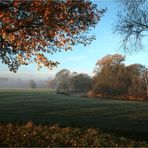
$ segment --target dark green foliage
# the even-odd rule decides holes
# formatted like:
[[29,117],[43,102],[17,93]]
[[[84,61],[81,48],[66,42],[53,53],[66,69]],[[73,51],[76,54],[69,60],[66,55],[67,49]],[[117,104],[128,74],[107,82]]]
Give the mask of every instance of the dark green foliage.
[[90,76],[86,74],[81,73],[79,74],[75,74],[74,76],[74,74],[70,77],[69,84],[70,89],[75,91],[78,92],[89,91],[92,87],[92,80]]

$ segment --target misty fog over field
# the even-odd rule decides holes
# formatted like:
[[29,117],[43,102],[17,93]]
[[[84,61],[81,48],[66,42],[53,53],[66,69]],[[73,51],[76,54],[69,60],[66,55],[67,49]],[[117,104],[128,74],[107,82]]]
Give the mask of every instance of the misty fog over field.
[[[12,89],[27,89],[31,88],[29,81],[31,80],[27,79],[29,80],[23,80],[19,78],[18,79],[16,78],[0,77],[0,89],[7,89],[5,88]],[[36,84],[36,88],[48,88],[48,80],[34,80]]]

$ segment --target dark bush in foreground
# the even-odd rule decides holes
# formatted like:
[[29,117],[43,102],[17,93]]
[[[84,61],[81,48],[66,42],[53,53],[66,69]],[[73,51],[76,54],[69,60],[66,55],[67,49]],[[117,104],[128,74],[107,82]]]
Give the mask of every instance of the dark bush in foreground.
[[12,124],[7,124],[1,123],[0,126],[0,146],[7,147],[5,146],[14,147],[18,147],[25,146],[29,147],[33,146],[48,147],[46,146],[55,147],[64,147],[68,146],[73,147],[136,147],[134,146],[141,147],[148,147],[148,143],[143,141],[136,141],[128,139],[124,137],[118,137],[108,133],[104,133],[101,131],[97,129],[89,129],[69,128],[61,128],[57,125],[51,126],[43,125],[45,126],[38,125],[34,125],[30,122],[29,121],[26,125]]

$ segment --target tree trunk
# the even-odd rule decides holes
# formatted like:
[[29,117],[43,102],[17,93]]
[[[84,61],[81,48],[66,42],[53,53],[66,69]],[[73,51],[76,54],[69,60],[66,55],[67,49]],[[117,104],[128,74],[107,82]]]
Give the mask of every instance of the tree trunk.
[[147,99],[148,97],[148,70],[147,68],[146,75],[146,82],[147,94]]
[[146,99],[148,99],[148,78],[147,80],[146,83],[147,81],[146,86]]

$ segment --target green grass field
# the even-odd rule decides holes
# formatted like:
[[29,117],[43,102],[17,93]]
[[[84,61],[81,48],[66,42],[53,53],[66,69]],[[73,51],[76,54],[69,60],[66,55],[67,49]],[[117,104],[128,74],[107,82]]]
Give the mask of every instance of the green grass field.
[[143,138],[148,138],[148,102],[125,101],[117,100],[97,99],[93,99],[83,98],[71,96],[67,96],[56,94],[55,92],[46,90],[44,91],[40,90],[36,90],[32,91],[28,90],[21,91],[7,90],[8,91],[0,90],[0,122],[26,122],[30,120],[34,123],[39,124],[58,124],[64,127],[69,127],[98,128],[102,130],[114,132],[120,132],[128,135],[130,134]]

